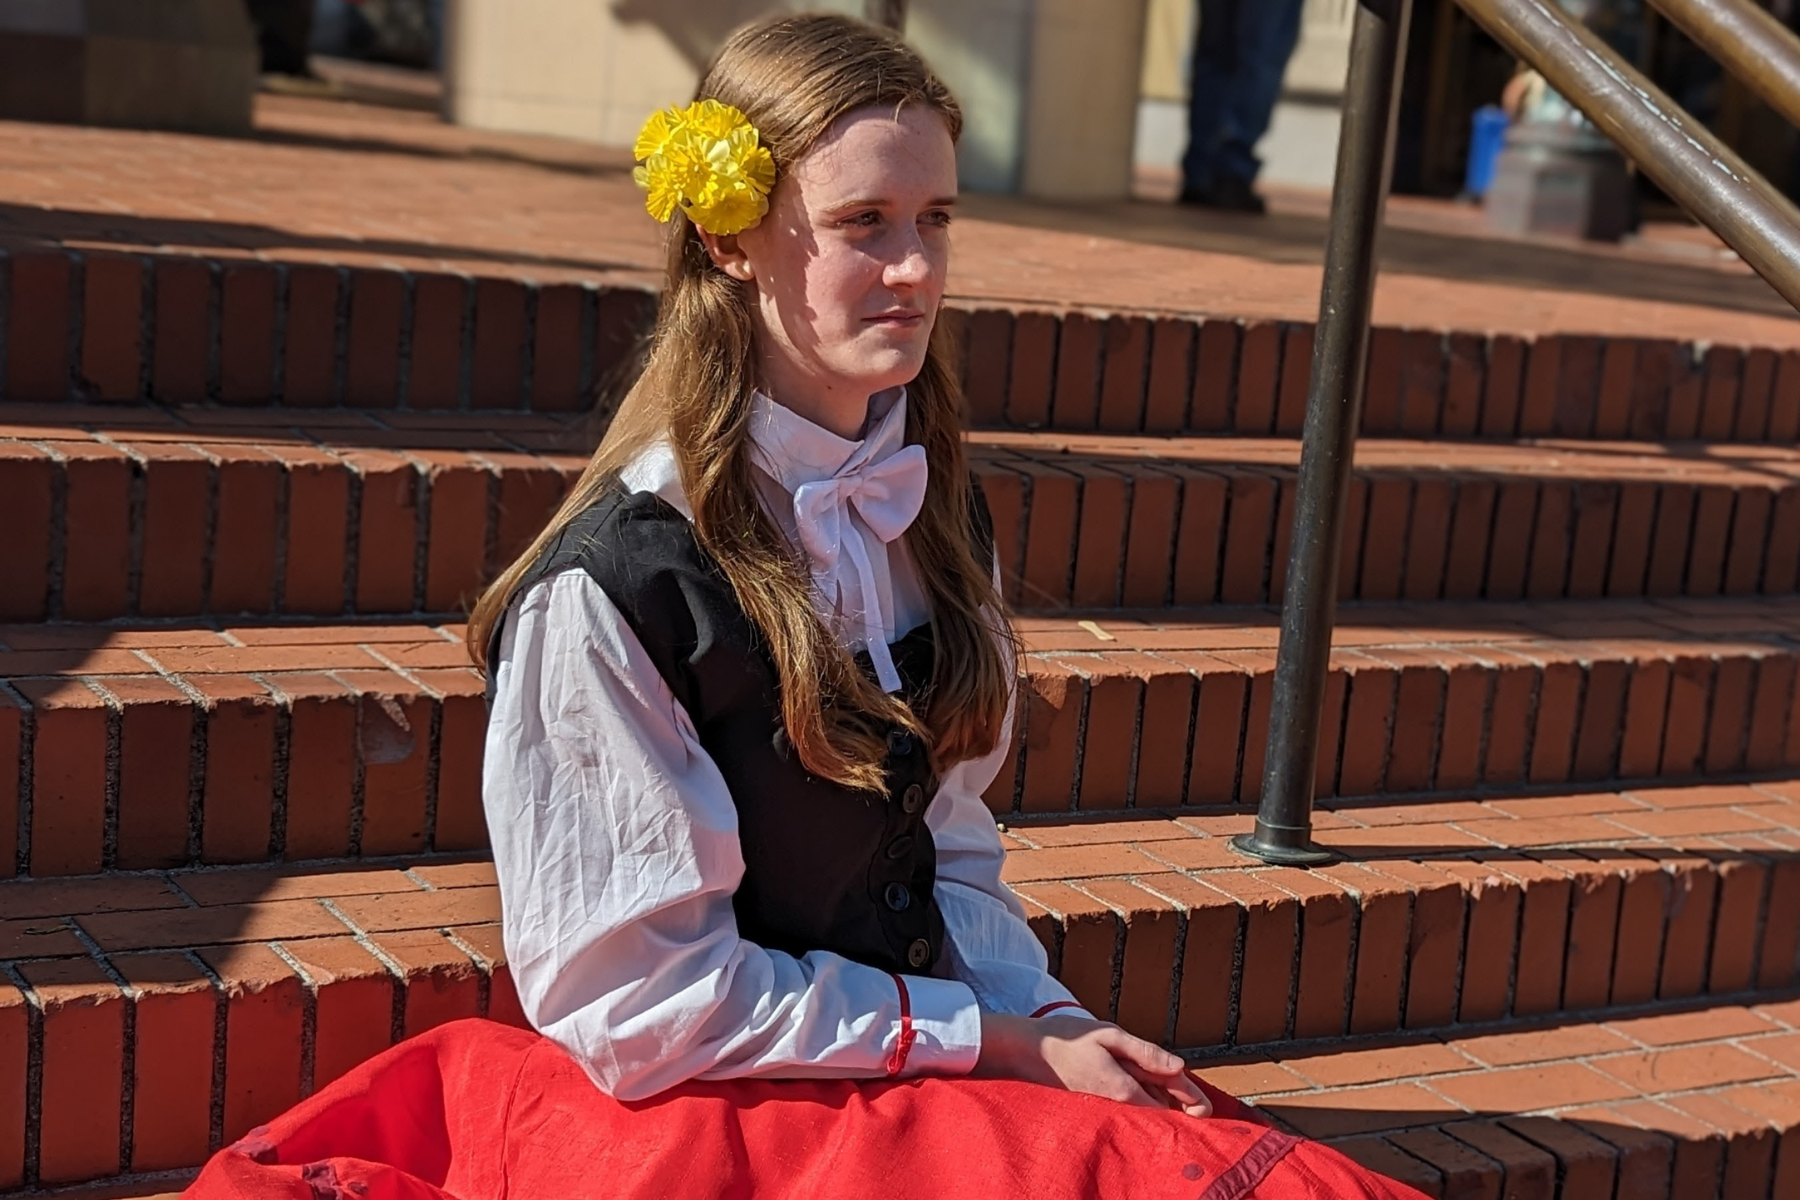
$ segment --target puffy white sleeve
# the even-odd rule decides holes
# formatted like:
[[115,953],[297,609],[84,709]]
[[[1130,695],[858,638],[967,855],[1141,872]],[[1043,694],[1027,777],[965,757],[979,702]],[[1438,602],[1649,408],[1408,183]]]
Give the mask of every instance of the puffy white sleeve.
[[1034,1015],[1049,1009],[1068,1015],[1091,1016],[1048,971],[1046,951],[1028,925],[1021,902],[1001,880],[1004,852],[995,819],[981,797],[1011,754],[1017,695],[1016,682],[1010,690],[1004,725],[995,749],[984,757],[962,761],[946,769],[926,818],[937,850],[936,898],[946,923],[953,975],[970,986],[984,1010],[1014,1015]]
[[599,585],[574,568],[538,581],[518,600],[503,629],[486,743],[483,794],[503,900],[504,940],[523,1011],[534,1027],[566,1049],[605,1092],[622,1099],[642,1099],[687,1080],[741,1077],[860,1077],[967,1073],[978,1058],[980,1009],[970,986],[958,980],[892,975],[822,951],[798,957],[761,948],[739,937],[731,900],[744,872],[734,804],[721,773],[630,627]]

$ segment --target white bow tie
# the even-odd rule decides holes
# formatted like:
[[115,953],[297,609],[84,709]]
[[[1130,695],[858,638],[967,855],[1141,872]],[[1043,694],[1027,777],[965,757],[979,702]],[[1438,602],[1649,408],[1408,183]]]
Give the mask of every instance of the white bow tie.
[[860,633],[884,692],[898,692],[902,684],[889,652],[878,603],[874,574],[863,538],[851,525],[851,510],[882,543],[891,543],[902,535],[921,511],[928,477],[927,457],[923,447],[912,443],[876,463],[858,463],[855,455],[836,476],[799,485],[791,494],[799,539],[806,553],[814,582],[828,601],[834,599],[831,586],[840,557],[847,553],[856,575],[860,598],[845,597],[845,616],[860,623]]

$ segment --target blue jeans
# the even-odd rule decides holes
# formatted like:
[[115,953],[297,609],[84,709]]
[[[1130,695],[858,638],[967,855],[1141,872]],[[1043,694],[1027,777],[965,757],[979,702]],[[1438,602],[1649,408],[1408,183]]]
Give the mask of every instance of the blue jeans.
[[1268,128],[1286,64],[1298,40],[1303,0],[1198,0],[1200,26],[1194,47],[1190,76],[1189,143],[1182,165],[1184,190],[1200,190],[1212,187],[1222,175],[1253,182],[1261,164],[1252,151]]

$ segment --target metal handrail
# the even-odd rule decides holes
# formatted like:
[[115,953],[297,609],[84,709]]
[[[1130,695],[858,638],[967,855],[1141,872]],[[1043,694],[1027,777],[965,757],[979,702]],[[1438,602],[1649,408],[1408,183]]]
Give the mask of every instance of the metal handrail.
[[1649,0],[1652,5],[1731,74],[1795,126],[1800,124],[1800,39],[1769,11],[1747,0]]
[[[1330,656],[1344,511],[1363,397],[1376,247],[1387,190],[1410,0],[1357,0],[1305,427],[1260,803],[1254,831],[1232,841],[1238,851],[1266,862],[1305,865],[1330,857],[1310,840],[1315,773]],[[1734,250],[1796,308],[1800,310],[1800,211],[1740,158],[1596,36],[1561,12],[1552,0],[1457,0],[1475,20],[1580,110],[1657,184]],[[1661,8],[1713,19],[1708,29],[1723,30],[1728,5],[1717,0],[1654,0]],[[1799,94],[1770,68],[1770,90]],[[1734,49],[1728,66],[1751,51]]]
[[1314,781],[1335,611],[1344,508],[1364,396],[1376,251],[1392,167],[1402,67],[1412,0],[1360,0],[1354,20],[1317,326],[1297,485],[1294,534],[1285,590],[1260,807],[1254,831],[1233,840],[1236,850],[1266,862],[1306,866],[1331,857],[1310,841]]
[[1647,175],[1701,223],[1709,227],[1792,304],[1800,309],[1800,210],[1721,141],[1584,26],[1572,21],[1550,0],[1458,0],[1464,9],[1496,39],[1542,74],[1548,83],[1579,109]]

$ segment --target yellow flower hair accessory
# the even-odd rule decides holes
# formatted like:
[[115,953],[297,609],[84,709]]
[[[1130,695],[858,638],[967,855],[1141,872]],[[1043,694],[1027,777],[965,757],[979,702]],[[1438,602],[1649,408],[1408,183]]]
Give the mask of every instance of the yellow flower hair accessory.
[[700,228],[720,236],[738,233],[757,223],[768,210],[768,195],[775,183],[775,163],[755,128],[739,109],[708,98],[681,108],[660,109],[645,122],[634,145],[634,180],[646,190],[646,209],[655,220],[668,222],[678,207]]

